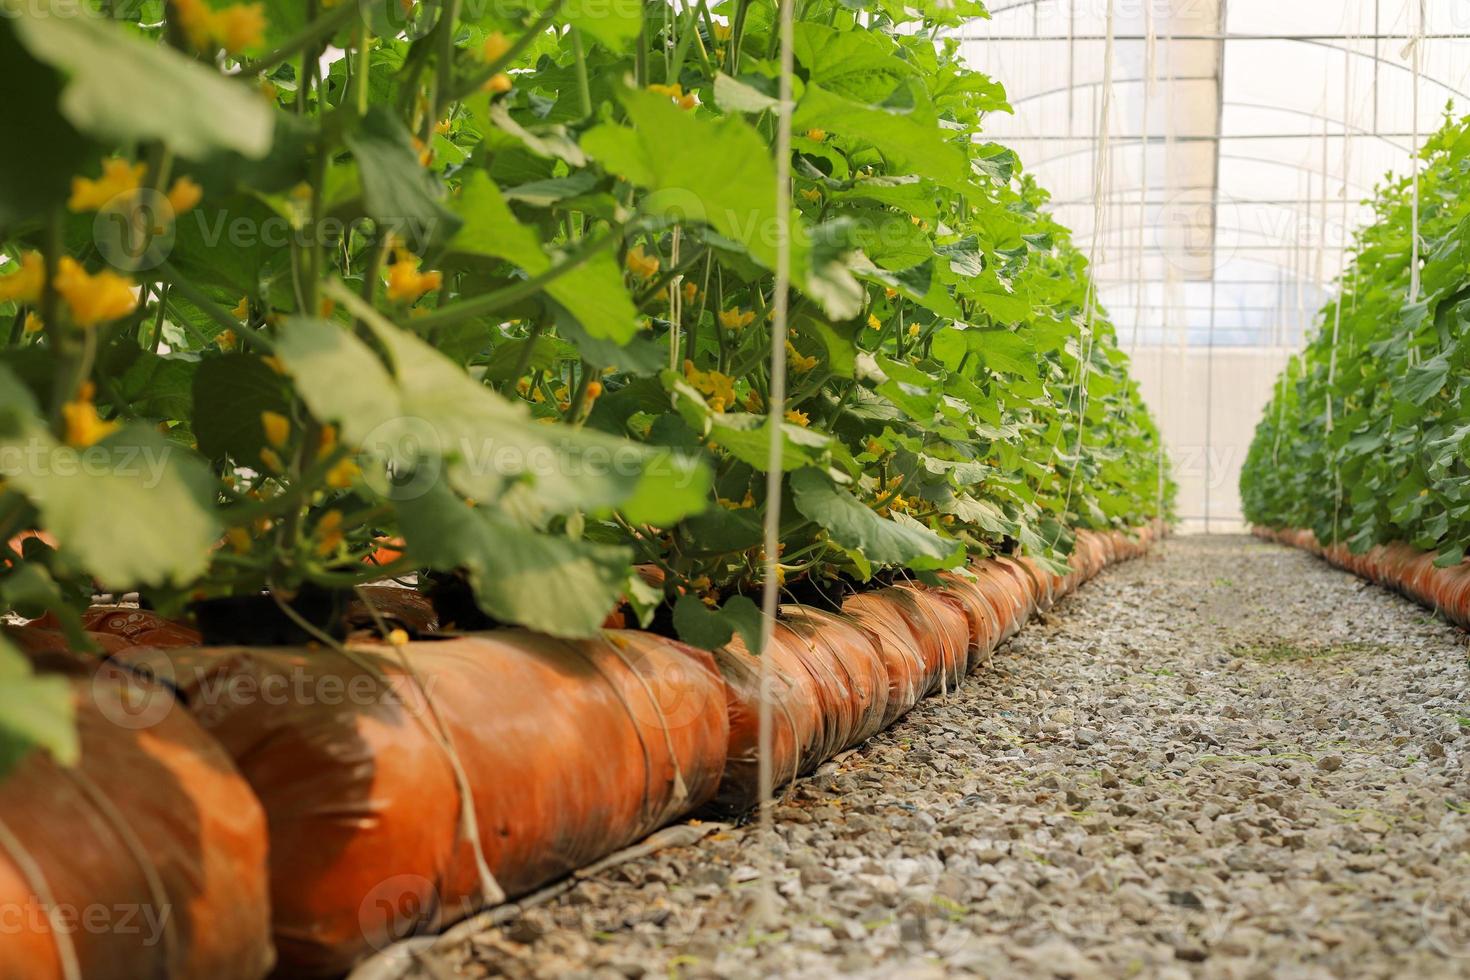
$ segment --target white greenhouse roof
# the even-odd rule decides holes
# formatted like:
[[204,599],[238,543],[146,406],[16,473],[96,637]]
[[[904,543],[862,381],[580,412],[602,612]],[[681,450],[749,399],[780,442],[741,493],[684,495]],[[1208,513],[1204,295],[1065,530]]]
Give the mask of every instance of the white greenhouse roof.
[[[1470,0],[1013,0],[993,0],[990,20],[977,19],[958,31],[968,62],[1004,83],[1016,113],[990,117],[987,134],[1018,151],[1025,166],[1052,192],[1054,210],[1094,261],[1101,296],[1127,344],[1296,348],[1338,276],[1344,246],[1369,213],[1362,203],[1388,173],[1409,174],[1415,137],[1413,42],[1419,36],[1418,140],[1439,128],[1448,101],[1470,110]],[[1110,76],[1107,135],[1100,134],[1105,82]],[[1107,158],[1099,207],[1099,164]]]

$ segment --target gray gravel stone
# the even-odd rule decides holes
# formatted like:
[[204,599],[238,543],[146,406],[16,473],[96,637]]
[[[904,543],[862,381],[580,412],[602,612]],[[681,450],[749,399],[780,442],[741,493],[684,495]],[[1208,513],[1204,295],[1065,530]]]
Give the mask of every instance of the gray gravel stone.
[[[1409,603],[1302,553],[1242,537],[1172,539],[1149,558],[1114,567],[1036,622],[949,696],[932,698],[859,750],[789,790],[777,813],[774,865],[763,857],[756,828],[747,825],[598,874],[551,904],[450,951],[447,964],[458,977],[668,977],[770,978],[1001,976],[1046,977],[1470,977],[1470,681],[1463,634]],[[766,886],[776,907],[771,926],[756,918]]]

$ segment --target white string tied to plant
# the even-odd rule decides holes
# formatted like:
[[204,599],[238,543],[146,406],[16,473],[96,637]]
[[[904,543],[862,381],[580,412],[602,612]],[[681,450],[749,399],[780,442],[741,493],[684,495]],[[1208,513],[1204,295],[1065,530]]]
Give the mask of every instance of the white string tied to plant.
[[761,648],[757,653],[759,664],[758,735],[758,850],[762,874],[754,915],[759,924],[769,924],[775,917],[773,797],[773,717],[771,691],[773,672],[768,650],[773,639],[780,588],[779,556],[785,407],[786,397],[786,342],[788,326],[791,248],[791,126],[793,110],[794,38],[792,0],[779,0],[779,78],[775,149],[776,267],[773,286],[767,430],[768,438],[761,633]]
[[[1332,434],[1334,427],[1334,404],[1332,390],[1337,366],[1339,341],[1346,281],[1347,264],[1346,231],[1348,215],[1349,180],[1352,148],[1351,129],[1353,115],[1351,102],[1353,73],[1351,47],[1355,39],[1354,34],[1349,34],[1344,52],[1342,179],[1339,227],[1344,237],[1339,250],[1338,291],[1329,356],[1329,368],[1326,394],[1326,432]],[[1340,462],[1334,452],[1332,463],[1334,482],[1333,543],[1338,543],[1342,488]],[[1324,248],[1326,232],[1324,225]]]
[[1145,235],[1149,189],[1150,163],[1150,128],[1151,104],[1155,89],[1155,74],[1156,36],[1152,0],[1145,0],[1143,7],[1145,22],[1145,47],[1143,97],[1140,138],[1141,153],[1137,226],[1137,249],[1135,267],[1136,280],[1134,314],[1129,347],[1129,353],[1137,353],[1146,292],[1145,269]]
[[1422,46],[1424,38],[1425,12],[1424,0],[1418,0],[1415,5],[1417,16],[1414,31],[1408,44],[1402,54],[1411,58],[1412,84],[1412,151],[1411,156],[1412,178],[1410,281],[1409,304],[1418,303],[1421,285],[1420,278],[1420,154],[1421,146],[1419,97],[1422,68]]
[[[1097,134],[1097,150],[1098,164],[1094,175],[1093,218],[1090,254],[1094,264],[1098,261],[1100,236],[1107,214],[1107,198],[1111,185],[1111,108],[1115,47],[1115,15],[1114,0],[1108,0],[1106,8],[1106,32]],[[1060,517],[1065,521],[1074,490],[1086,424],[1088,374],[1092,356],[1097,316],[1097,284],[1095,271],[1089,268],[1084,312],[1085,336],[1079,344],[1079,363],[1076,375],[1077,405],[1077,436]]]

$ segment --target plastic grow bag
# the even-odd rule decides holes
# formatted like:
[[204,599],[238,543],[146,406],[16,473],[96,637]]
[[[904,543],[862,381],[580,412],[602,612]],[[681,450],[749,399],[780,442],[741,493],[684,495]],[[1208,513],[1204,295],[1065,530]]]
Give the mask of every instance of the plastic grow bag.
[[[215,648],[126,651],[118,656],[171,678],[194,713],[234,758],[266,809],[271,829],[270,870],[275,937],[283,975],[324,976],[342,973],[364,955],[406,935],[439,929],[501,896],[516,896],[639,839],[712,797],[723,767],[729,732],[722,687],[710,655],[648,633],[612,631],[595,640],[568,642],[516,629],[392,647],[364,643],[345,654],[328,650]],[[485,881],[462,805],[455,765],[462,766],[485,866],[495,881]]]
[[0,977],[29,980],[78,976],[91,980],[130,980],[153,977],[175,980],[256,980],[271,969],[265,813],[228,756],[164,688],[105,666],[94,674],[73,656],[46,654],[38,659],[43,667],[71,673],[81,751],[76,767],[60,767],[46,753],[31,752],[0,787]]

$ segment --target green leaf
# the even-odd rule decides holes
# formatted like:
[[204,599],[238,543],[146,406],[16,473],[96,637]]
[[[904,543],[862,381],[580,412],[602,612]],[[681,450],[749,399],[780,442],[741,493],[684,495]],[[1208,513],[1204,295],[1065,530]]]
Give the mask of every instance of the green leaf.
[[364,208],[371,217],[409,242],[419,244],[452,238],[462,220],[441,202],[442,190],[436,178],[420,164],[411,136],[398,116],[387,105],[373,105],[356,128],[347,134],[346,141],[358,165],[362,187]]
[[986,291],[973,294],[976,301],[994,320],[1000,323],[1019,323],[1029,318],[1031,311],[1030,301],[1026,297],[995,291]]
[[[737,458],[763,473],[768,468],[770,437],[769,416],[740,413],[716,413],[712,417],[708,439]],[[831,438],[825,434],[787,422],[781,422],[782,470],[789,471],[818,464],[825,459],[831,448]]]
[[191,419],[194,403],[193,382],[200,363],[196,360],[174,356],[160,356],[142,350],[118,379],[119,392],[136,414],[155,419],[187,421]]
[[965,151],[945,137],[945,130],[907,114],[862,104],[827,91],[817,84],[809,84],[797,106],[792,123],[794,131],[821,128],[853,141],[870,144],[880,151],[896,171],[930,177],[953,190],[965,190],[969,179],[969,167]]
[[779,100],[767,95],[749,84],[739,81],[722,72],[717,72],[713,84],[716,105],[725,112],[738,113],[758,113],[773,109],[779,105]]
[[630,520],[663,524],[705,507],[710,475],[704,465],[682,454],[636,444],[593,431],[534,422],[524,404],[503,399],[424,342],[386,321],[343,287],[335,287],[331,293],[362,319],[386,354],[390,369],[360,340],[340,325],[310,318],[288,318],[282,326],[279,353],[304,400],[318,419],[339,423],[343,439],[402,469],[414,470],[423,462],[443,466],[454,488],[483,503],[497,499],[511,482],[522,481],[533,503],[548,513],[624,511]]
[[1399,387],[1405,397],[1415,405],[1421,406],[1425,404],[1442,390],[1448,379],[1450,370],[1450,363],[1444,355],[1440,355],[1409,369]]
[[594,128],[582,138],[583,149],[606,168],[652,192],[640,204],[646,213],[672,216],[685,221],[707,223],[722,234],[741,243],[768,268],[775,267],[775,172],[768,148],[756,130],[737,117],[709,118],[681,110],[667,97],[650,91],[626,90],[620,95],[633,128],[605,123]]
[[123,592],[140,585],[185,585],[204,573],[222,529],[213,509],[216,483],[200,458],[145,425],[132,425],[83,450],[60,444],[38,426],[24,436],[0,436],[0,446],[7,461],[0,474],[39,509],[42,526],[56,537],[60,551],[113,591]]
[[828,476],[819,470],[809,468],[797,471],[790,478],[796,509],[805,517],[827,530],[836,544],[859,552],[876,565],[902,565],[917,570],[955,567],[964,560],[964,548],[959,542],[946,540],[916,524],[901,524],[878,515],[850,493],[834,484]]
[[[546,271],[551,265],[535,232],[518,222],[506,204],[498,187],[483,170],[471,171],[453,207],[465,224],[448,244],[449,251],[505,259],[536,275]],[[622,273],[611,254],[601,253],[546,285],[546,292],[573,316],[590,336],[624,345],[636,337],[640,327],[637,310],[627,292]]]
[[217,150],[235,151],[249,158],[262,158],[270,149],[274,126],[270,107],[251,88],[202,65],[172,49],[144,39],[108,19],[55,9],[37,10],[35,4],[12,0],[0,0],[0,14],[12,19],[17,39],[33,56],[68,76],[60,100],[61,115],[75,128],[103,142],[125,144],[161,140],[180,156],[197,159]]
[[578,28],[600,42],[612,51],[625,51],[631,42],[638,38],[643,22],[644,6],[640,3],[603,3],[571,2],[564,7],[558,20]]
[[738,631],[749,651],[758,655],[761,649],[762,615],[758,606],[749,597],[737,595],[729,598],[720,609],[710,609],[698,597],[686,594],[680,597],[673,607],[673,622],[680,639],[693,646],[708,650],[715,650],[729,643]]
[[459,193],[451,202],[451,207],[463,224],[445,246],[449,252],[492,257],[509,261],[534,275],[545,271],[550,263],[535,232],[518,221],[506,203],[498,186],[484,170],[474,169],[467,173]]
[[38,749],[48,751],[57,762],[65,767],[75,765],[80,755],[80,745],[75,720],[75,710],[70,683],[64,677],[36,675],[27,660],[0,636],[0,781],[8,776],[30,752]]
[[[259,466],[261,450],[268,445],[260,416],[267,411],[289,417],[291,406],[290,393],[285,380],[258,356],[242,353],[228,353],[201,360],[193,374],[192,391],[192,409],[193,429],[200,452],[210,459],[221,460],[228,457],[245,466]],[[369,379],[358,376],[353,387]]]
[[0,16],[0,89],[9,105],[26,107],[24,125],[6,127],[8,141],[14,146],[25,145],[24,152],[0,153],[0,229],[62,204],[68,198],[71,175],[82,171],[89,151],[85,138],[55,109],[62,89],[62,78],[55,70],[32,57],[17,41],[11,17]]
[[632,557],[628,550],[540,532],[515,523],[497,509],[469,507],[439,482],[418,497],[397,502],[397,515],[411,557],[441,570],[465,568],[480,609],[502,622],[518,624],[556,636],[577,638],[594,635],[620,598]]

